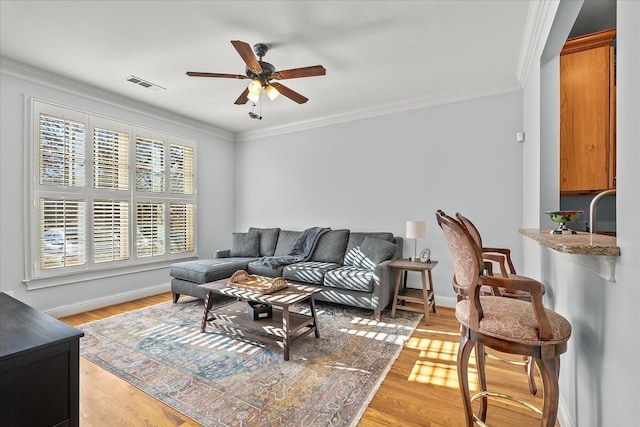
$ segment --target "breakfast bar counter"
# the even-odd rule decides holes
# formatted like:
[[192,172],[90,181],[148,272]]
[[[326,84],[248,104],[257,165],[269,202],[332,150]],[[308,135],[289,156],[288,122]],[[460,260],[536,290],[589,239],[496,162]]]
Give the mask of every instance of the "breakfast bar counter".
[[577,232],[577,234],[550,234],[551,229],[518,229],[521,234],[536,241],[542,245],[563,253],[582,255],[605,256],[620,256],[620,249],[617,245],[616,237],[598,234],[591,234],[587,232]]

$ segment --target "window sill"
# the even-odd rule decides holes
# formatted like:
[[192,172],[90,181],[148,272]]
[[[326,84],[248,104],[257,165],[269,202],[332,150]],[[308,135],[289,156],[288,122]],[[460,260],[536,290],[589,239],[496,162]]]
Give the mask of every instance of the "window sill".
[[137,265],[85,272],[63,275],[52,277],[37,278],[22,280],[26,285],[28,291],[51,287],[71,284],[86,281],[112,277],[123,275],[150,271],[167,268],[173,263],[197,259],[197,256],[190,256],[188,257]]

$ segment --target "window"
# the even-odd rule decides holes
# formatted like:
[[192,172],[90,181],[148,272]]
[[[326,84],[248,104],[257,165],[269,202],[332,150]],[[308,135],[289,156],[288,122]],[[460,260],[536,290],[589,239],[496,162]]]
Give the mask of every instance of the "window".
[[172,260],[195,255],[196,194],[195,187],[195,142],[162,132],[40,101],[32,100],[33,133],[32,154],[32,170],[37,179],[31,181],[30,228],[29,241],[31,265],[27,272],[27,281],[88,272],[116,270],[120,268]]
[[139,236],[136,243],[138,257],[150,257],[163,255],[165,251],[164,214],[164,203],[138,202],[136,206],[136,219]]
[[124,190],[129,190],[129,137],[128,133],[104,129],[96,127],[93,134],[94,155],[93,159],[94,173],[94,184],[95,188]]
[[193,229],[194,207],[193,203],[170,203],[170,249],[172,254],[187,252],[191,252],[195,250],[193,235],[189,230]]
[[83,123],[49,115],[41,114],[39,120],[39,156],[40,184],[45,185],[67,187],[84,187],[85,183],[84,168],[85,127]]
[[95,263],[126,260],[129,258],[129,202],[125,200],[95,200],[93,203],[93,258]]
[[84,264],[85,260],[85,235],[84,231],[85,215],[85,205],[83,200],[70,200],[47,198],[40,198],[39,203],[39,210],[40,214],[39,229],[40,238],[39,253],[41,268],[46,269],[55,269]]
[[164,191],[164,142],[138,136],[136,143],[136,191],[145,192],[159,193]]

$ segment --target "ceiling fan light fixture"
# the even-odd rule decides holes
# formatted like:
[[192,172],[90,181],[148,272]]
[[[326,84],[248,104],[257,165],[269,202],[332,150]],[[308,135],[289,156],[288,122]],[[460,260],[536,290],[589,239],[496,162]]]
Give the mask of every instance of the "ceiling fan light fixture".
[[258,94],[250,93],[248,93],[247,96],[248,99],[255,104],[256,103],[259,101],[260,96],[259,92]]
[[260,95],[262,89],[262,85],[261,81],[256,79],[249,83],[248,88],[250,94],[258,96]]
[[280,94],[280,93],[275,87],[271,85],[267,85],[265,89],[266,94],[267,94],[271,101],[274,101]]

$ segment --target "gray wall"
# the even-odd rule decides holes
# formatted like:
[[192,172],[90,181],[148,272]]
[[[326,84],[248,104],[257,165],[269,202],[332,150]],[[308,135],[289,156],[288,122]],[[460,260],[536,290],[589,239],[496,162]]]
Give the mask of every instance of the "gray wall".
[[[622,256],[614,258],[615,282],[608,281],[597,273],[607,273],[608,263],[606,258],[563,254],[541,246],[526,238],[522,238],[524,274],[540,279],[546,286],[545,304],[565,316],[574,328],[567,353],[561,357],[559,421],[563,427],[578,426],[606,426],[629,427],[638,425],[638,403],[640,399],[640,379],[636,368],[640,346],[640,336],[636,330],[640,322],[640,289],[637,284],[640,273],[640,228],[638,221],[640,206],[640,172],[638,166],[640,159],[640,100],[640,66],[638,54],[640,47],[640,1],[617,1],[617,162],[618,172],[616,205],[617,241]],[[540,211],[552,193],[558,194],[558,180],[548,181],[545,176],[558,174],[555,161],[548,162],[540,153],[549,153],[553,158],[559,149],[559,136],[552,131],[560,120],[555,108],[544,108],[557,102],[557,75],[553,75],[554,55],[542,65],[538,58],[532,67],[524,91],[524,128],[528,135],[537,135],[526,142],[524,162],[524,188],[533,190],[524,192],[524,225],[536,228],[541,222]],[[576,14],[566,9],[581,6],[579,2],[552,3],[540,41],[538,53],[560,32],[566,39]]]
[[[168,266],[137,273],[97,279],[42,289],[27,291],[24,283],[25,223],[24,198],[28,196],[25,184],[25,148],[29,143],[25,136],[28,120],[25,104],[27,95],[114,118],[120,119],[197,140],[198,199],[199,221],[197,225],[199,254],[211,256],[217,247],[229,245],[233,223],[233,172],[234,144],[229,140],[212,134],[209,130],[182,124],[186,121],[169,113],[150,114],[132,107],[125,99],[107,103],[95,99],[94,89],[82,87],[75,83],[53,76],[46,85],[29,80],[4,74],[0,76],[1,99],[0,106],[0,289],[37,308],[58,316],[91,309],[169,290]],[[109,94],[103,94],[102,99],[110,99]]]
[[[522,126],[522,93],[518,91],[505,94],[379,117],[238,143],[236,178],[237,189],[236,224],[240,231],[252,226],[277,226],[299,230],[316,225],[357,230],[389,231],[404,237],[406,220],[427,220],[427,238],[418,242],[418,251],[428,246],[432,251],[432,258],[441,262],[432,273],[438,304],[454,305],[455,297],[451,286],[452,268],[444,238],[435,220],[435,210],[440,209],[452,214],[459,210],[473,220],[485,237],[488,246],[520,247],[519,229],[521,220],[522,146],[515,139]],[[406,241],[404,249],[405,257],[413,254],[413,241]],[[409,278],[417,287],[419,275]],[[519,253],[514,262],[519,265]]]

